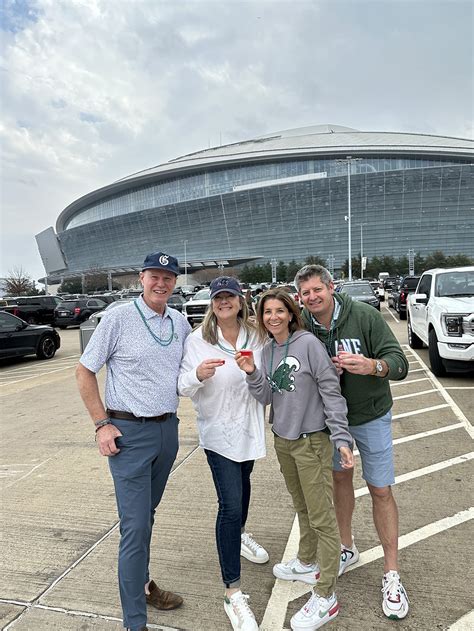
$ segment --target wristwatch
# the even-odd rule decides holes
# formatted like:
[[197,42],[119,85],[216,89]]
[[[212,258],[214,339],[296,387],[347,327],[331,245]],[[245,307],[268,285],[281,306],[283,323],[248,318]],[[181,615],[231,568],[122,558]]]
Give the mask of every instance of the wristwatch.
[[384,370],[383,364],[382,363],[379,359],[375,359],[374,369],[371,374],[375,376],[373,377],[381,377]]
[[381,361],[379,360],[375,360],[375,364],[374,369],[372,374],[375,376],[382,376],[382,374],[384,371],[384,367]]

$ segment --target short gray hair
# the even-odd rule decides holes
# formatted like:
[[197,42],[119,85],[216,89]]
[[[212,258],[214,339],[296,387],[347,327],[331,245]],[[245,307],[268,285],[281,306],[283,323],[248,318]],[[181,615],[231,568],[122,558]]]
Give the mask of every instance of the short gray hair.
[[329,287],[329,285],[333,280],[331,273],[323,266],[314,264],[310,264],[302,267],[297,273],[295,277],[294,282],[298,291],[300,290],[300,286],[301,282],[307,281],[311,278],[316,276],[320,278],[323,284]]

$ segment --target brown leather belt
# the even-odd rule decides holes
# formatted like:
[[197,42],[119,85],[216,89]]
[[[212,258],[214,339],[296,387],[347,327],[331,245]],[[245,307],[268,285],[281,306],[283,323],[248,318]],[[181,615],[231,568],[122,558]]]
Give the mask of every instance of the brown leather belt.
[[172,413],[166,413],[158,416],[146,417],[138,417],[128,412],[123,411],[119,411],[107,409],[107,413],[110,418],[113,418],[138,422],[160,422],[165,421],[172,416]]

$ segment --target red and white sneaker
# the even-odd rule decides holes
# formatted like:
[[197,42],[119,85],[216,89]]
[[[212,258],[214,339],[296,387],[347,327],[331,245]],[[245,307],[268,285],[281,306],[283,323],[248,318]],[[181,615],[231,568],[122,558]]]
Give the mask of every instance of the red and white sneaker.
[[405,590],[401,582],[399,574],[395,571],[392,570],[384,574],[382,585],[383,600],[382,607],[384,614],[390,619],[402,619],[407,616],[409,609],[409,600]]
[[335,592],[326,598],[320,596],[314,592],[306,604],[290,619],[290,626],[293,631],[315,631],[330,621],[338,615],[339,611],[339,606]]

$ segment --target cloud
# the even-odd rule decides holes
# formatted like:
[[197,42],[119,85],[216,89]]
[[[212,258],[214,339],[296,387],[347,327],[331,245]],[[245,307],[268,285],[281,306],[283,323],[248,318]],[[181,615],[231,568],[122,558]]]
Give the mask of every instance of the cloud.
[[74,2],[7,0],[3,3],[2,79],[3,123],[0,132],[2,147],[2,230],[4,238],[1,274],[19,263],[37,277],[43,273],[33,235],[52,224],[64,207],[82,195],[126,175],[208,146],[237,141],[276,131],[311,124],[334,123],[367,130],[413,131],[466,137],[472,131],[472,10],[469,2],[430,2],[428,12],[426,2],[396,0],[347,2],[211,1],[161,2],[122,0],[78,0]]

